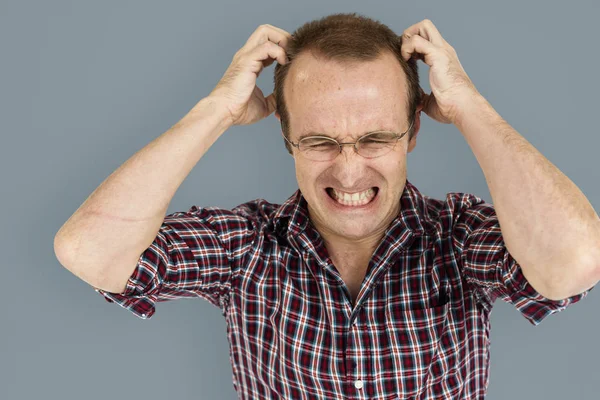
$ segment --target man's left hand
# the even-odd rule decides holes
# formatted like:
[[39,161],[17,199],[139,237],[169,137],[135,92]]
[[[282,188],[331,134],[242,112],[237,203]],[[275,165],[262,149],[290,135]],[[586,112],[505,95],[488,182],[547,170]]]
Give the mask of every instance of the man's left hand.
[[423,109],[428,116],[442,123],[455,123],[457,117],[471,97],[479,94],[472,82],[464,70],[453,47],[443,39],[438,30],[430,20],[426,19],[405,30],[402,35],[401,54],[406,61],[412,57],[420,59],[430,66],[429,77],[430,86],[432,90],[432,94],[427,94],[421,89]]

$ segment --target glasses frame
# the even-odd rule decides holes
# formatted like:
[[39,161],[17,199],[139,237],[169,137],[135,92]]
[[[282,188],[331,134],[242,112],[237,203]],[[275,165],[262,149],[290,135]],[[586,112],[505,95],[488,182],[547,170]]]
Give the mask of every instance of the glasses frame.
[[[370,132],[360,137],[354,142],[340,142],[333,138],[326,136],[321,136],[317,135],[313,136],[309,136],[302,139],[299,142],[295,143],[290,140],[286,138],[282,130],[282,135],[284,139],[294,147],[297,148],[300,154],[304,153],[299,149],[299,145],[302,140],[317,138],[322,138],[333,141],[337,143],[339,148],[339,152],[334,157],[329,160],[322,160],[325,161],[331,161],[333,160],[342,153],[343,147],[345,145],[353,145],[354,151],[355,153],[364,158],[371,159],[377,158],[389,153],[390,152],[374,157],[368,157],[364,156],[358,152],[357,144],[364,138],[370,135],[377,133],[381,133],[383,131],[376,131]],[[411,129],[413,125],[414,119],[410,124],[407,130],[400,134],[393,132],[387,132],[390,133],[394,133],[396,141],[390,151],[394,149],[398,141],[402,139]],[[318,161],[316,160],[310,160],[313,161]]]

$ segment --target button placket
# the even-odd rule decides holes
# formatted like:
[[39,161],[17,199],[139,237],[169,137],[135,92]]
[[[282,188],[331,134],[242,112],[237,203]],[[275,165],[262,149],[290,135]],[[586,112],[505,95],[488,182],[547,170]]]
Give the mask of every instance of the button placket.
[[353,326],[356,326],[357,324],[358,319],[359,315],[363,308],[363,306],[362,304],[358,306],[354,314],[353,320],[352,323]]

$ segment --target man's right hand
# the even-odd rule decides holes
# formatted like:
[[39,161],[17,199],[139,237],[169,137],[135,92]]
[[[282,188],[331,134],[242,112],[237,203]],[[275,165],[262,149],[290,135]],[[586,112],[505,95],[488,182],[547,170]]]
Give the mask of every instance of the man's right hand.
[[266,24],[260,26],[254,31],[245,44],[234,56],[232,62],[219,82],[209,96],[228,109],[232,125],[245,125],[254,123],[270,115],[275,109],[276,102],[273,92],[265,98],[263,92],[256,85],[256,80],[263,69],[277,60],[279,64],[286,64],[288,61],[285,49],[292,36],[285,30]]

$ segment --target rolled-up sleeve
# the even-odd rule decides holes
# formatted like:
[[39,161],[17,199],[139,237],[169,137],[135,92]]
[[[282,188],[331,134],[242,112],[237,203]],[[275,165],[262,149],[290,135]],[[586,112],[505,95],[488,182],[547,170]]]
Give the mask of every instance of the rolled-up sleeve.
[[456,195],[449,198],[450,209],[454,211],[454,223],[452,231],[454,250],[463,274],[472,287],[475,295],[480,302],[490,307],[497,298],[511,304],[532,324],[537,326],[549,315],[562,311],[572,304],[576,303],[589,294],[593,287],[581,293],[562,300],[551,300],[538,293],[527,281],[518,262],[514,259],[505,246],[496,212],[492,205],[473,195],[464,194],[460,196]]
[[244,257],[256,236],[257,229],[252,220],[236,212],[240,207],[230,211],[214,207],[199,208],[193,205],[188,212],[176,212],[166,216],[152,244],[140,255],[135,269],[127,282],[124,292],[117,294],[95,288],[108,302],[117,304],[143,319],[150,318],[155,312],[155,303],[185,297],[202,297],[225,312],[228,301],[233,276],[238,272]]

